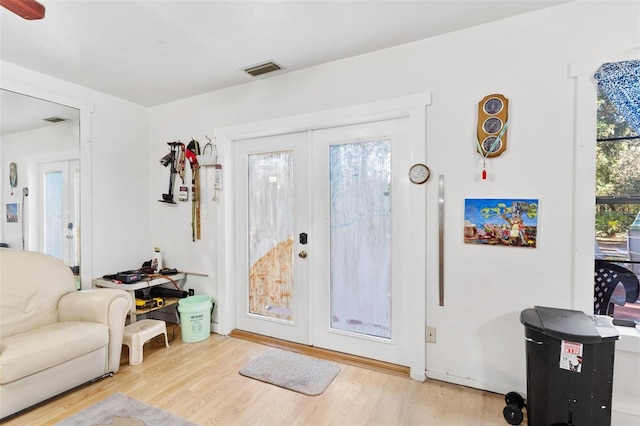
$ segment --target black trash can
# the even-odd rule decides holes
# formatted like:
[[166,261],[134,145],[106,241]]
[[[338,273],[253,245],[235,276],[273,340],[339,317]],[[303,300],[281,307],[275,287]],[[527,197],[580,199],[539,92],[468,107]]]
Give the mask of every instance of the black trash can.
[[604,320],[589,316],[580,311],[535,306],[521,312],[520,319],[525,328],[527,375],[527,418],[529,426],[570,425],[610,425],[615,342],[619,337],[617,329]]
[[[606,321],[595,317],[587,316],[585,312],[536,306],[532,309],[526,309],[520,313],[520,322],[524,323],[527,360],[527,425],[532,426],[569,425],[611,425],[611,399],[613,387],[613,362],[615,350],[615,342],[619,337],[618,331]],[[519,424],[522,420],[522,415],[515,412],[525,406],[524,401],[518,394],[511,392],[505,397],[507,404],[504,411],[505,419],[511,424]]]

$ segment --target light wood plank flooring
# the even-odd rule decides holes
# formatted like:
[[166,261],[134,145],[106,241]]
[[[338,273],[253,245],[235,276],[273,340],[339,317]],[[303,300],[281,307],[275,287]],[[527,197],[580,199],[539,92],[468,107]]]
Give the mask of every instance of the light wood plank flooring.
[[120,370],[116,375],[77,389],[3,422],[6,426],[23,425],[46,425],[53,424],[117,392],[121,392],[138,400],[165,410],[201,425],[482,425],[507,425],[503,417],[504,396],[432,380],[421,383],[407,378],[342,363],[340,372],[325,392],[318,396],[307,396],[241,376],[238,371],[243,365],[269,347],[262,344],[232,337],[213,334],[205,341],[194,343],[183,343],[179,335],[179,327],[168,323],[169,334],[176,333],[168,349],[159,339],[147,343],[144,348],[144,362],[134,367],[128,364],[128,349],[123,347]]

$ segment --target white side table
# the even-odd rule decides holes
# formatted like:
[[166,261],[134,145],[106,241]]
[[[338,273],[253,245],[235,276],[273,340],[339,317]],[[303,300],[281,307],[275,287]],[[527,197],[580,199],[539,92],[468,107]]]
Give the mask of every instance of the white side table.
[[177,304],[180,299],[178,298],[164,297],[164,306],[152,308],[137,309],[135,302],[135,290],[139,290],[156,286],[172,282],[171,280],[178,283],[186,278],[186,273],[179,273],[174,275],[168,276],[169,278],[162,277],[154,278],[148,278],[134,283],[128,284],[119,283],[103,278],[97,278],[93,280],[93,285],[97,287],[123,289],[129,293],[132,303],[132,307],[129,313],[130,323],[135,323],[137,320],[137,316],[172,305]]

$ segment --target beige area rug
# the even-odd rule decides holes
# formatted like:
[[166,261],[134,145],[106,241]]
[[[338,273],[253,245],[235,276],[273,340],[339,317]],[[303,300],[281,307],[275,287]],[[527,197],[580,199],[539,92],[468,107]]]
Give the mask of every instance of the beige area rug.
[[340,370],[339,364],[314,358],[279,349],[269,349],[258,356],[241,368],[239,374],[248,377],[311,396],[318,395],[325,391]]
[[116,393],[108,398],[93,405],[56,424],[56,426],[97,426],[110,425],[119,426],[153,426],[160,425],[183,426],[195,426],[195,424],[177,416],[149,405],[140,402],[121,393]]

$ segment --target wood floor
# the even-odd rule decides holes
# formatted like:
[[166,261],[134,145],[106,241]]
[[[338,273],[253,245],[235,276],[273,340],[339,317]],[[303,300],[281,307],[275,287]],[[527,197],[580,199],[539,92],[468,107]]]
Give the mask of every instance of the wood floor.
[[239,375],[238,371],[245,363],[270,347],[262,344],[238,338],[213,334],[205,341],[194,343],[183,343],[179,335],[180,328],[168,323],[169,335],[176,334],[169,347],[165,349],[163,340],[151,341],[144,346],[144,362],[136,366],[128,365],[128,349],[123,347],[120,370],[116,375],[72,391],[5,421],[2,425],[48,425],[53,424],[117,392],[121,392],[135,399],[165,410],[201,425],[458,425],[507,425],[502,415],[504,396],[432,380],[422,383],[397,375],[341,363],[341,371],[324,393],[318,396],[308,396],[274,386]]

